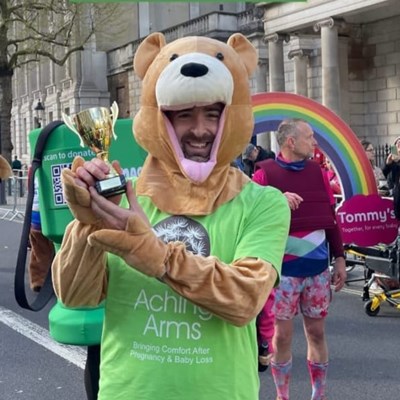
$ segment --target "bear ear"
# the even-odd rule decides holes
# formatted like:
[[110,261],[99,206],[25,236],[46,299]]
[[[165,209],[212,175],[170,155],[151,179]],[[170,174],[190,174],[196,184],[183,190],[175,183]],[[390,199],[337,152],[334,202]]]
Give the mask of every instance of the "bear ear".
[[233,48],[237,52],[241,58],[250,77],[257,67],[258,59],[258,54],[256,49],[245,36],[239,33],[236,33],[229,37],[227,44]]
[[135,54],[133,64],[135,73],[139,76],[140,79],[143,79],[149,67],[162,48],[166,45],[165,37],[162,33],[156,32],[146,37],[143,42],[141,42]]

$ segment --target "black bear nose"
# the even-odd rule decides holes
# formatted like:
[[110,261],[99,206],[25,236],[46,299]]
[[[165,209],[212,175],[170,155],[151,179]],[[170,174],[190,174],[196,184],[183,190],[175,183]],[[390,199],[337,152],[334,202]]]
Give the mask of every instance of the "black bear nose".
[[200,77],[206,75],[208,71],[208,67],[202,64],[192,62],[186,64],[181,67],[181,74],[188,77],[195,77],[193,78]]

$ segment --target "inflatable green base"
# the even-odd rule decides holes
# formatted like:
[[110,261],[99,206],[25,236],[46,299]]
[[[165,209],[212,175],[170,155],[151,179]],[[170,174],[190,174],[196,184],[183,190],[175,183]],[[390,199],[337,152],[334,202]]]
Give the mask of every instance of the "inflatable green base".
[[98,307],[78,308],[71,308],[65,307],[59,300],[53,307],[49,314],[49,326],[50,336],[56,341],[60,343],[69,345],[88,346],[100,344],[104,317],[104,303],[100,304]]

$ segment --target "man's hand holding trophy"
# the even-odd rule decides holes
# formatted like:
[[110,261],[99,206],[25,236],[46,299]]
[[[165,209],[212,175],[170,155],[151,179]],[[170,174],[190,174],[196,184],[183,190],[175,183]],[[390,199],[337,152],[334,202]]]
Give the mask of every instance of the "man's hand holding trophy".
[[95,107],[82,111],[71,117],[62,112],[63,121],[71,131],[78,135],[82,147],[87,146],[95,153],[97,157],[103,160],[110,168],[110,172],[106,178],[96,182],[95,187],[98,193],[105,197],[110,197],[125,192],[126,184],[125,176],[117,172],[110,163],[108,159],[109,150],[112,139],[116,139],[116,135],[114,129],[118,114],[118,105],[114,101],[109,111],[106,107]]

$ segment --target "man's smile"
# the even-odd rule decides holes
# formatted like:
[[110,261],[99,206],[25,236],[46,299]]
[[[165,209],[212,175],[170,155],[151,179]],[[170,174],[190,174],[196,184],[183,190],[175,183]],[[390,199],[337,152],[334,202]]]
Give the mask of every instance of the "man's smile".
[[210,157],[212,146],[214,139],[207,138],[206,140],[182,140],[182,150],[185,156],[185,158],[200,162],[208,161]]

